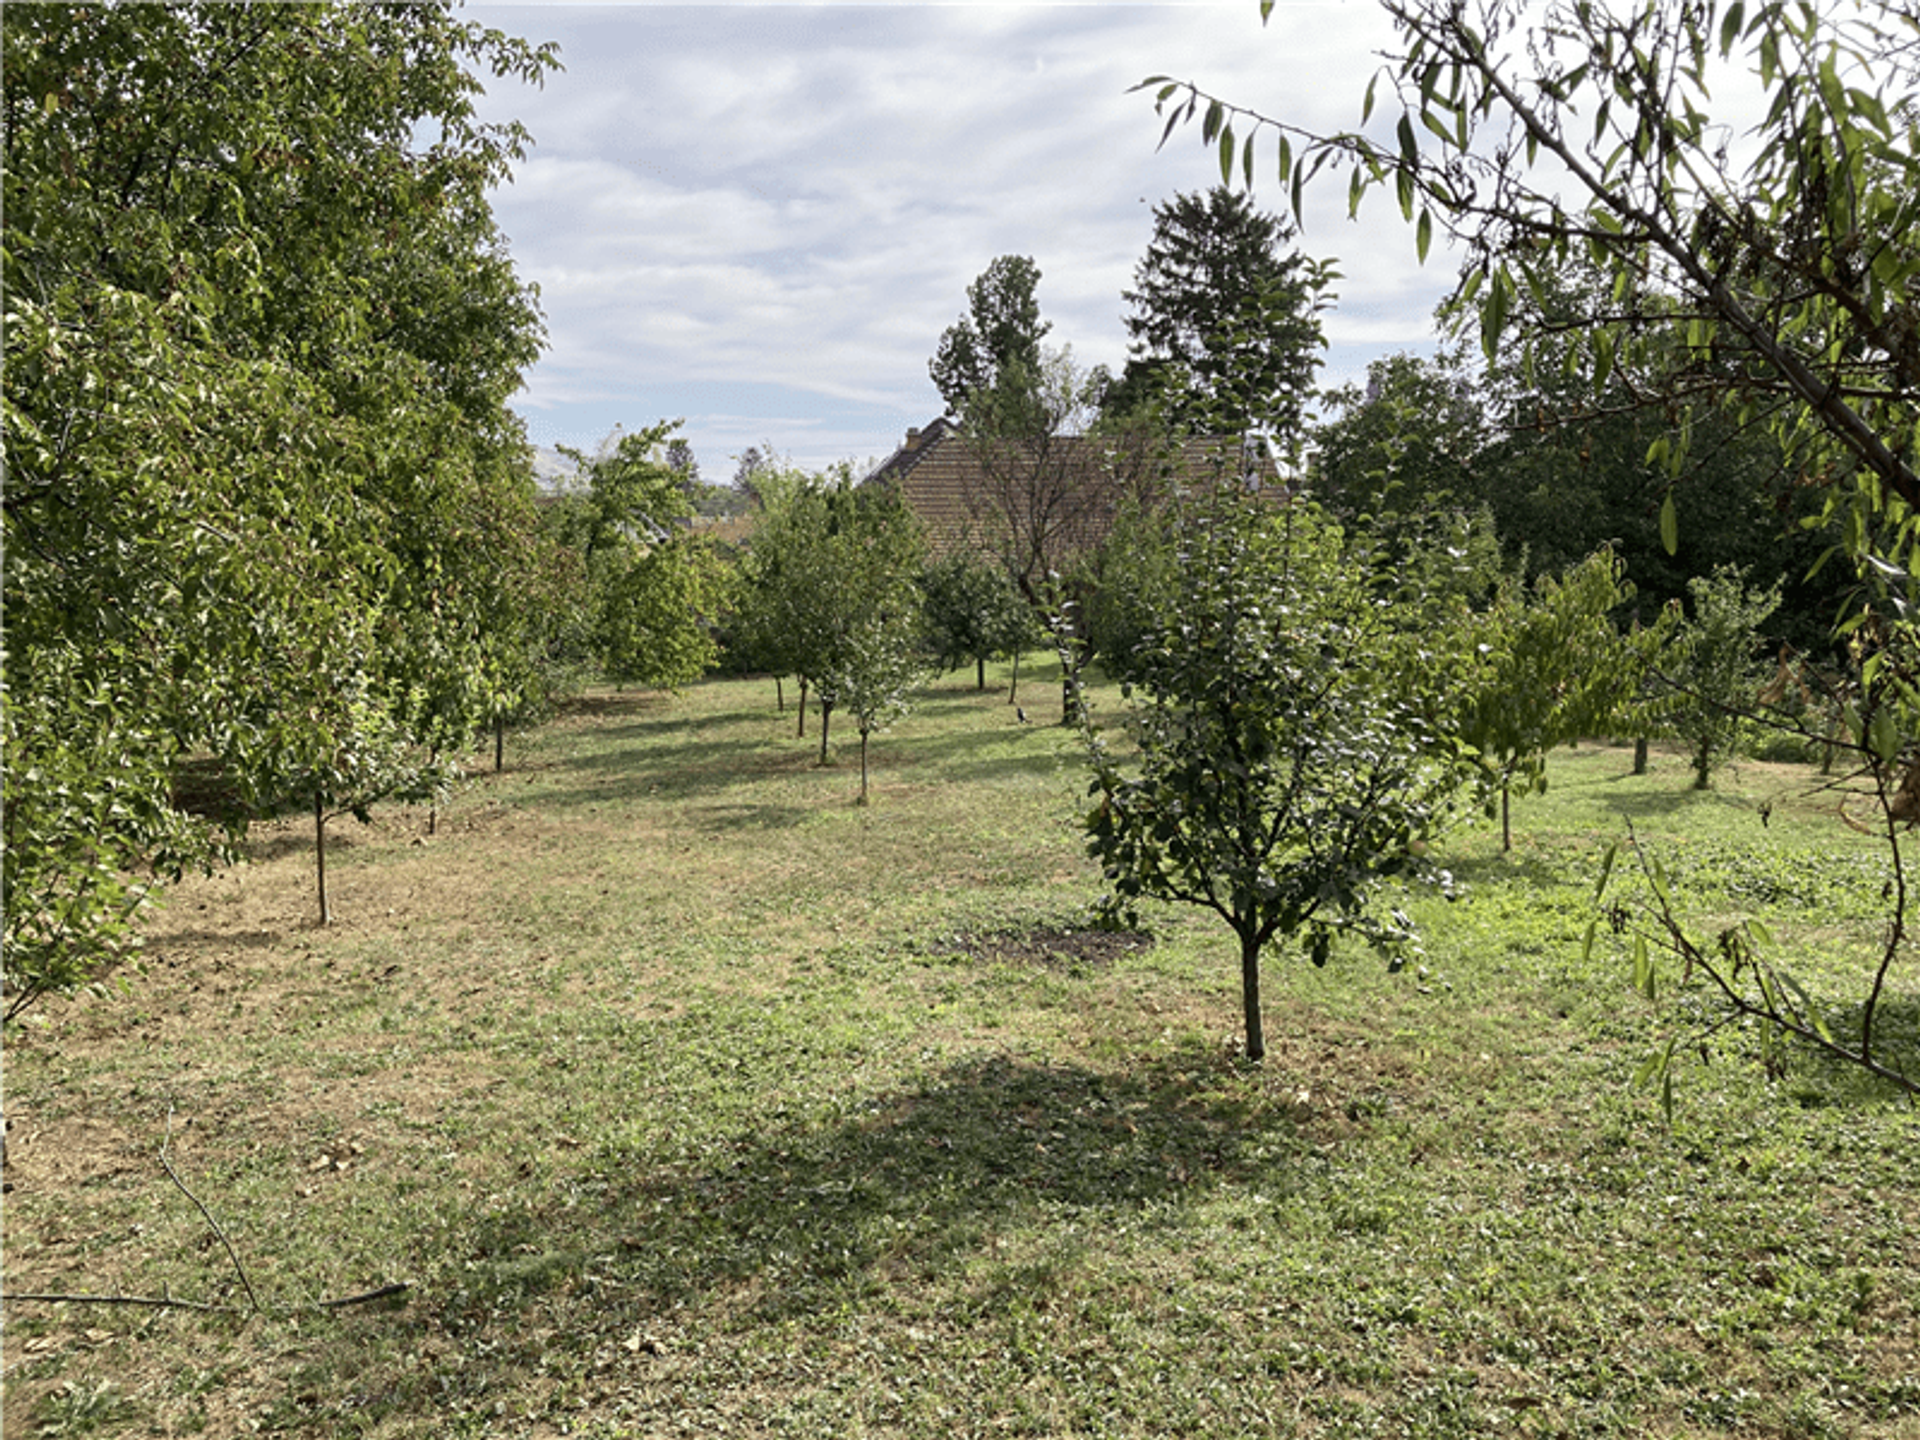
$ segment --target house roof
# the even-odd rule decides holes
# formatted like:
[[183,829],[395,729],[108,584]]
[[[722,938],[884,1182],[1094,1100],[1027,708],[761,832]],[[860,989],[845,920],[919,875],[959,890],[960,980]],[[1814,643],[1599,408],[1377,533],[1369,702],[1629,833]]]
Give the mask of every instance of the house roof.
[[[939,557],[967,549],[994,552],[995,508],[987,498],[994,490],[988,460],[956,423],[943,416],[920,428],[907,430],[905,442],[861,483],[894,485],[925,527],[931,553]],[[1196,436],[1176,441],[1154,460],[1154,474],[1135,478],[1128,488],[1144,482],[1164,494],[1179,489],[1212,489],[1229,470],[1236,478],[1246,478],[1250,467],[1262,487],[1277,484],[1277,470],[1264,445],[1246,444],[1234,438]],[[1050,460],[1070,483],[1078,475],[1090,490],[1111,494],[1117,467],[1125,464],[1108,442],[1095,437],[1073,436],[1049,440]],[[1098,504],[1073,517],[1068,548],[1078,551],[1100,543],[1115,519],[1113,504]]]

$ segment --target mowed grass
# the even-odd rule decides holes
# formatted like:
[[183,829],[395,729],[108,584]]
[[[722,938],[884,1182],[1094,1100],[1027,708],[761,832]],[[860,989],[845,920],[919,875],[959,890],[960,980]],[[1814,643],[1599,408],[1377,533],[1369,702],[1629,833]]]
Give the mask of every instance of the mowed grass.
[[[1155,912],[1151,946],[1085,933],[1100,890],[1075,823],[1086,777],[1069,731],[1018,724],[1004,698],[955,675],[933,687],[909,720],[875,739],[873,805],[855,806],[858,737],[838,728],[827,768],[765,682],[712,681],[678,697],[600,692],[475,778],[426,835],[424,811],[338,825],[329,865],[337,925],[312,926],[311,855],[303,826],[262,827],[254,864],[180,889],[153,927],[153,959],[119,994],[47,1005],[9,1040],[5,1283],[9,1291],[142,1295],[238,1306],[239,1314],[74,1303],[10,1302],[5,1320],[7,1434],[441,1436],[1920,1436],[1920,1114],[1885,1088],[1803,1053],[1770,1075],[1748,1038],[1723,1036],[1682,1071],[1672,1127],[1631,1080],[1640,1060],[1698,1009],[1677,974],[1656,1003],[1637,994],[1621,940],[1582,956],[1601,849],[1633,827],[1666,857],[1683,904],[1704,925],[1759,914],[1793,948],[1800,977],[1844,1022],[1884,924],[1884,857],[1840,820],[1812,770],[1745,764],[1690,792],[1683,757],[1656,754],[1653,772],[1630,776],[1630,751],[1587,745],[1555,754],[1547,796],[1518,802],[1515,851],[1498,853],[1497,827],[1470,825],[1450,836],[1442,859],[1467,883],[1453,904],[1421,896],[1414,908],[1428,930],[1425,964],[1393,976],[1363,950],[1317,971],[1276,949],[1267,966],[1269,1057],[1239,1061],[1240,1015],[1232,938],[1206,915]],[[1905,960],[1885,1002],[1889,1054],[1920,1069],[1920,973]],[[253,1314],[218,1236],[166,1174],[161,1146],[240,1256],[263,1310]],[[1027,711],[1058,718],[1057,671],[1022,680]],[[404,1295],[340,1310],[317,1303],[404,1282]]]

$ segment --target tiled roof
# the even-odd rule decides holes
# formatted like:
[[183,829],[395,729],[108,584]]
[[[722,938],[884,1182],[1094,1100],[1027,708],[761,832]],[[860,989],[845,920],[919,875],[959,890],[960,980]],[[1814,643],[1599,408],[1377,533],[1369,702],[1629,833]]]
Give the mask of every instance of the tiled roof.
[[[993,500],[995,470],[1006,471],[944,416],[923,429],[909,431],[905,443],[861,483],[894,485],[925,527],[931,553],[939,557],[965,548],[994,553],[1003,541],[994,534],[1007,524]],[[1096,500],[1080,507],[1069,503],[1047,523],[1055,524],[1062,552],[1077,553],[1100,543],[1113,523],[1117,468],[1147,468],[1116,453],[1105,441],[1091,437],[1058,437],[1048,442],[1044,463],[1057,468],[1069,491],[1079,487]],[[1211,489],[1225,475],[1243,475],[1247,451],[1232,437],[1192,437],[1175,443],[1152,467],[1154,473],[1125,477],[1125,490],[1151,489],[1163,495],[1176,488]],[[1256,458],[1259,479],[1268,486],[1278,479],[1271,460],[1262,447]],[[1013,465],[1042,463],[1035,450],[1005,452]],[[1075,476],[1085,476],[1082,487],[1073,485]]]

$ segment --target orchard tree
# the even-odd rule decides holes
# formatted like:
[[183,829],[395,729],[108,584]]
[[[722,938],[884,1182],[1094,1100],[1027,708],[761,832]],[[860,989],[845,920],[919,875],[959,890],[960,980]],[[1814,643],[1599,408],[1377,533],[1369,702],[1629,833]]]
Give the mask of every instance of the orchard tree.
[[1155,206],[1153,235],[1124,298],[1131,308],[1126,320],[1133,353],[1111,402],[1119,408],[1156,399],[1171,423],[1183,432],[1242,435],[1259,425],[1291,438],[1297,434],[1325,342],[1319,317],[1334,273],[1292,248],[1294,229],[1279,217],[1257,210],[1245,195],[1220,185],[1203,194],[1185,193]]
[[1042,375],[1041,342],[1052,325],[1041,320],[1035,291],[1042,273],[1030,257],[1000,256],[967,287],[968,313],[943,333],[928,370],[951,415],[983,414],[983,402],[991,396],[1002,423],[1024,426]]
[[844,702],[852,707],[862,730],[863,774],[867,736],[903,703],[908,680],[918,675],[917,651],[922,627],[917,581],[924,564],[924,541],[914,517],[894,490],[852,486],[847,466],[830,475],[791,475],[763,490],[770,502],[756,531],[747,566],[741,610],[755,649],[801,679],[803,716],[807,689],[814,691],[821,711],[820,763],[827,763],[831,713]]
[[976,665],[976,687],[984,690],[986,660],[1002,655],[1015,655],[1043,640],[1032,611],[1003,567],[966,551],[958,551],[928,564],[921,578],[922,604],[928,645],[941,672],[956,669],[970,660]]
[[1740,735],[1751,723],[1761,685],[1772,677],[1771,652],[1760,629],[1780,605],[1778,586],[1760,591],[1749,590],[1744,573],[1731,567],[1721,567],[1712,574],[1689,581],[1690,607],[1678,636],[1674,661],[1661,669],[1671,693],[1662,708],[1668,728],[1688,743],[1693,757],[1695,789],[1710,789],[1714,769],[1738,747]]
[[1487,610],[1462,622],[1472,642],[1472,658],[1458,686],[1451,729],[1477,756],[1484,782],[1498,798],[1503,850],[1512,850],[1510,797],[1517,782],[1528,792],[1545,791],[1547,753],[1561,745],[1607,731],[1638,695],[1672,632],[1675,614],[1664,610],[1657,624],[1620,633],[1612,616],[1634,598],[1617,556],[1601,550],[1559,577],[1541,577],[1531,585],[1509,584]]
[[593,457],[563,449],[587,483],[585,492],[565,502],[576,507],[575,532],[591,594],[593,655],[605,674],[618,683],[673,689],[695,680],[717,662],[716,620],[727,604],[727,574],[717,555],[685,525],[692,509],[684,485],[684,472],[673,465],[673,432],[679,422],[663,421],[640,432],[610,435]]
[[[253,809],[304,796],[291,777],[322,772],[342,754],[420,746],[408,727],[423,716],[440,735],[474,713],[466,697],[502,612],[476,515],[518,513],[534,484],[522,429],[505,404],[542,339],[533,293],[516,278],[486,198],[524,148],[524,132],[476,120],[477,71],[537,82],[551,54],[454,18],[446,7],[233,7],[45,5],[9,13],[4,28],[5,376],[7,976],[14,995],[87,974],[128,948],[137,876],[215,862]],[[208,757],[234,799],[221,829],[174,812],[171,781],[183,761]],[[339,676],[363,677],[363,705],[352,713],[329,708]]]
[[1081,724],[1097,802],[1086,821],[1088,843],[1110,886],[1109,907],[1131,921],[1141,899],[1197,905],[1217,913],[1238,939],[1248,1059],[1264,1056],[1259,963],[1270,940],[1299,940],[1314,964],[1326,963],[1340,934],[1364,936],[1399,964],[1418,942],[1410,920],[1397,909],[1381,914],[1376,897],[1382,885],[1432,876],[1423,852],[1466,772],[1452,746],[1431,727],[1402,685],[1404,642],[1367,569],[1345,550],[1339,530],[1305,501],[1274,509],[1231,495],[1181,518],[1172,552],[1177,562],[1155,625],[1129,655],[1123,687],[1137,759],[1123,759],[1089,720]]

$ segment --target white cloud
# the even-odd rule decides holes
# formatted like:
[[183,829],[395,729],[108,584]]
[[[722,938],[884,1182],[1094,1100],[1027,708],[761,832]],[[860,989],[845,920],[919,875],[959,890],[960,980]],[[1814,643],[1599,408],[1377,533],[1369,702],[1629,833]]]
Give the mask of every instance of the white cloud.
[[[536,146],[495,205],[523,275],[540,285],[552,342],[520,401],[537,435],[589,444],[619,419],[631,428],[679,414],[709,474],[730,472],[729,454],[769,442],[804,464],[885,452],[940,404],[925,369],[941,333],[965,308],[965,287],[997,254],[1031,254],[1041,267],[1041,311],[1084,363],[1125,361],[1122,292],[1150,235],[1153,203],[1218,181],[1217,161],[1190,130],[1177,132],[1160,152],[1151,95],[1126,92],[1149,73],[1180,74],[1235,98],[1326,128],[1352,125],[1387,26],[1371,5],[1281,2],[1264,32],[1253,0],[1186,5],[472,6],[481,22],[536,40],[559,39],[567,70],[538,91],[506,85],[487,99],[488,118],[521,118]],[[1418,342],[1451,269],[1438,254],[1423,274],[1390,202],[1346,222],[1343,196],[1329,193],[1310,210],[1304,249],[1342,258],[1341,306],[1327,320],[1340,352]]]

